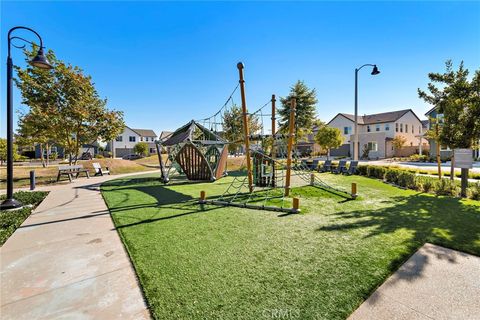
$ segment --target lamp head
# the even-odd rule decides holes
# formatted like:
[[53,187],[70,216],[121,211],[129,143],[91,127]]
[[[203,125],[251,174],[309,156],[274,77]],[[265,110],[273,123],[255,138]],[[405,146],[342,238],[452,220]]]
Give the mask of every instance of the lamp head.
[[378,75],[380,72],[375,64],[371,73],[371,75]]
[[40,48],[37,53],[37,54],[30,62],[31,65],[42,69],[52,69],[53,67],[49,62],[45,55],[44,56],[43,48]]

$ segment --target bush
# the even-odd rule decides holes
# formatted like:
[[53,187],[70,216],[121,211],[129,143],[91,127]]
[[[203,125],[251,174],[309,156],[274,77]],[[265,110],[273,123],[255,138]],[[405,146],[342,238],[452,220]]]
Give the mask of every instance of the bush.
[[386,181],[394,184],[398,184],[398,178],[401,171],[397,169],[394,169],[390,168],[386,171],[385,175],[385,179]]
[[94,157],[97,159],[102,159],[105,157],[101,154],[98,154]]
[[358,175],[367,176],[367,170],[369,166],[363,165],[357,167],[357,171]]
[[367,176],[379,179],[384,180],[384,177],[387,170],[385,167],[377,166],[368,166],[367,169]]
[[436,182],[434,190],[436,195],[457,196],[459,193],[459,188],[455,181],[452,181],[448,179],[441,179]]
[[416,178],[416,190],[423,191],[421,192],[429,193],[433,189],[435,182],[435,178],[418,176]]
[[472,183],[467,189],[467,194],[468,198],[475,200],[480,200],[480,183]]
[[411,189],[415,189],[416,188],[416,184],[415,181],[416,175],[413,173],[405,171],[399,171],[397,184],[402,187]]

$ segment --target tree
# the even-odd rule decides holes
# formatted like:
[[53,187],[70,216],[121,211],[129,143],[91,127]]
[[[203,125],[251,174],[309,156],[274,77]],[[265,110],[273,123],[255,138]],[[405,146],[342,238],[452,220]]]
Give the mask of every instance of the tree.
[[[3,165],[4,161],[6,161],[7,157],[7,140],[3,138],[0,138],[0,165]],[[18,149],[16,144],[13,144],[13,159],[14,161],[19,159],[19,156],[17,152]]]
[[[471,148],[475,141],[480,140],[480,96],[480,70],[476,71],[471,81],[468,80],[469,70],[464,68],[463,61],[460,64],[458,70],[454,70],[451,60],[445,62],[446,70],[444,73],[428,73],[429,80],[428,89],[429,93],[418,89],[419,97],[423,99],[437,108],[437,113],[443,114],[442,127],[438,134],[438,139],[440,143],[453,149],[462,148]],[[451,179],[454,179],[454,159],[452,153],[451,170]],[[437,84],[441,86],[437,88]]]
[[[31,141],[42,144],[52,141],[61,146],[69,156],[70,163],[78,158],[78,154],[83,144],[90,144],[98,140],[109,141],[114,139],[124,129],[123,113],[115,110],[108,110],[106,106],[108,100],[100,98],[90,76],[83,75],[83,70],[78,67],[60,61],[51,50],[46,54],[53,67],[51,71],[31,67],[27,64],[25,68],[16,67],[18,79],[14,79],[22,94],[22,103],[29,107],[29,111],[23,114],[19,119],[20,136]],[[35,44],[31,51],[25,50],[26,60],[30,60],[36,50]]]
[[[223,136],[226,140],[230,142],[228,146],[230,152],[235,152],[238,150],[239,146],[243,144],[244,138],[244,133],[242,113],[242,107],[234,105],[223,114]],[[250,116],[249,114],[248,121],[250,134],[253,134],[257,132],[262,129],[262,127],[257,116]]]
[[146,142],[138,142],[134,147],[134,152],[143,156],[146,156],[148,153],[149,146],[148,145]]
[[312,132],[312,128],[314,124],[314,120],[316,119],[316,105],[318,101],[316,97],[316,89],[309,89],[304,82],[299,80],[291,88],[289,95],[284,98],[280,98],[281,104],[281,108],[279,109],[280,121],[280,129],[283,133],[288,132],[289,121],[291,106],[291,100],[294,96],[296,99],[295,126],[295,137],[296,141],[307,134]]
[[315,137],[315,141],[323,148],[327,149],[327,159],[329,158],[331,149],[340,147],[343,144],[344,140],[343,136],[341,132],[338,128],[329,127],[329,126],[324,125],[319,127],[318,131]]
[[403,136],[397,136],[392,140],[392,144],[395,150],[400,150],[405,146],[407,139]]

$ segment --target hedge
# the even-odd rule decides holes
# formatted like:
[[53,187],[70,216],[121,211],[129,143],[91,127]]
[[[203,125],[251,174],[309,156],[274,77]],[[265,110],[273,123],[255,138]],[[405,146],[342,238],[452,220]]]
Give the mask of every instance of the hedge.
[[[358,167],[357,174],[360,175],[378,179],[404,188],[416,190],[428,193],[434,193],[437,195],[456,196],[460,196],[460,181],[456,180],[452,181],[449,179],[440,179],[433,177],[418,175],[410,170],[405,170],[398,168],[391,168],[382,166],[368,165],[362,165]],[[480,200],[480,183],[468,183],[467,196],[471,199]]]

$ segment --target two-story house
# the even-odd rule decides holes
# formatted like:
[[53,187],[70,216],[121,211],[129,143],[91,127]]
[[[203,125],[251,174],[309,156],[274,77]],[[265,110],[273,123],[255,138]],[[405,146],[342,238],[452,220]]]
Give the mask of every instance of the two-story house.
[[106,151],[112,152],[113,157],[122,157],[126,155],[134,153],[133,149],[136,144],[140,142],[146,142],[149,147],[149,154],[155,154],[157,150],[155,144],[157,136],[153,130],[147,129],[133,129],[125,125],[124,131],[114,140],[107,143]]
[[[437,107],[434,107],[424,114],[428,117],[428,129],[435,127],[433,122],[437,122],[441,126],[443,114],[437,112]],[[452,157],[453,151],[447,146],[440,145],[440,158],[443,160],[449,159]],[[435,158],[437,155],[437,145],[435,139],[429,139],[430,151],[430,156]],[[473,158],[480,158],[480,149],[473,149]],[[480,139],[477,144],[480,146]]]
[[[396,155],[407,156],[418,152],[420,144],[425,147],[427,142],[423,137],[424,130],[422,122],[414,112],[410,109],[367,115],[358,116],[359,146],[359,156],[362,157],[363,150],[368,149],[368,158],[372,159],[392,157]],[[340,129],[344,138],[344,145],[337,149],[331,151],[331,156],[353,156],[354,132],[355,127],[354,114],[338,113],[327,125]],[[403,136],[406,140],[404,147],[400,150],[394,150],[393,141],[397,136]]]

